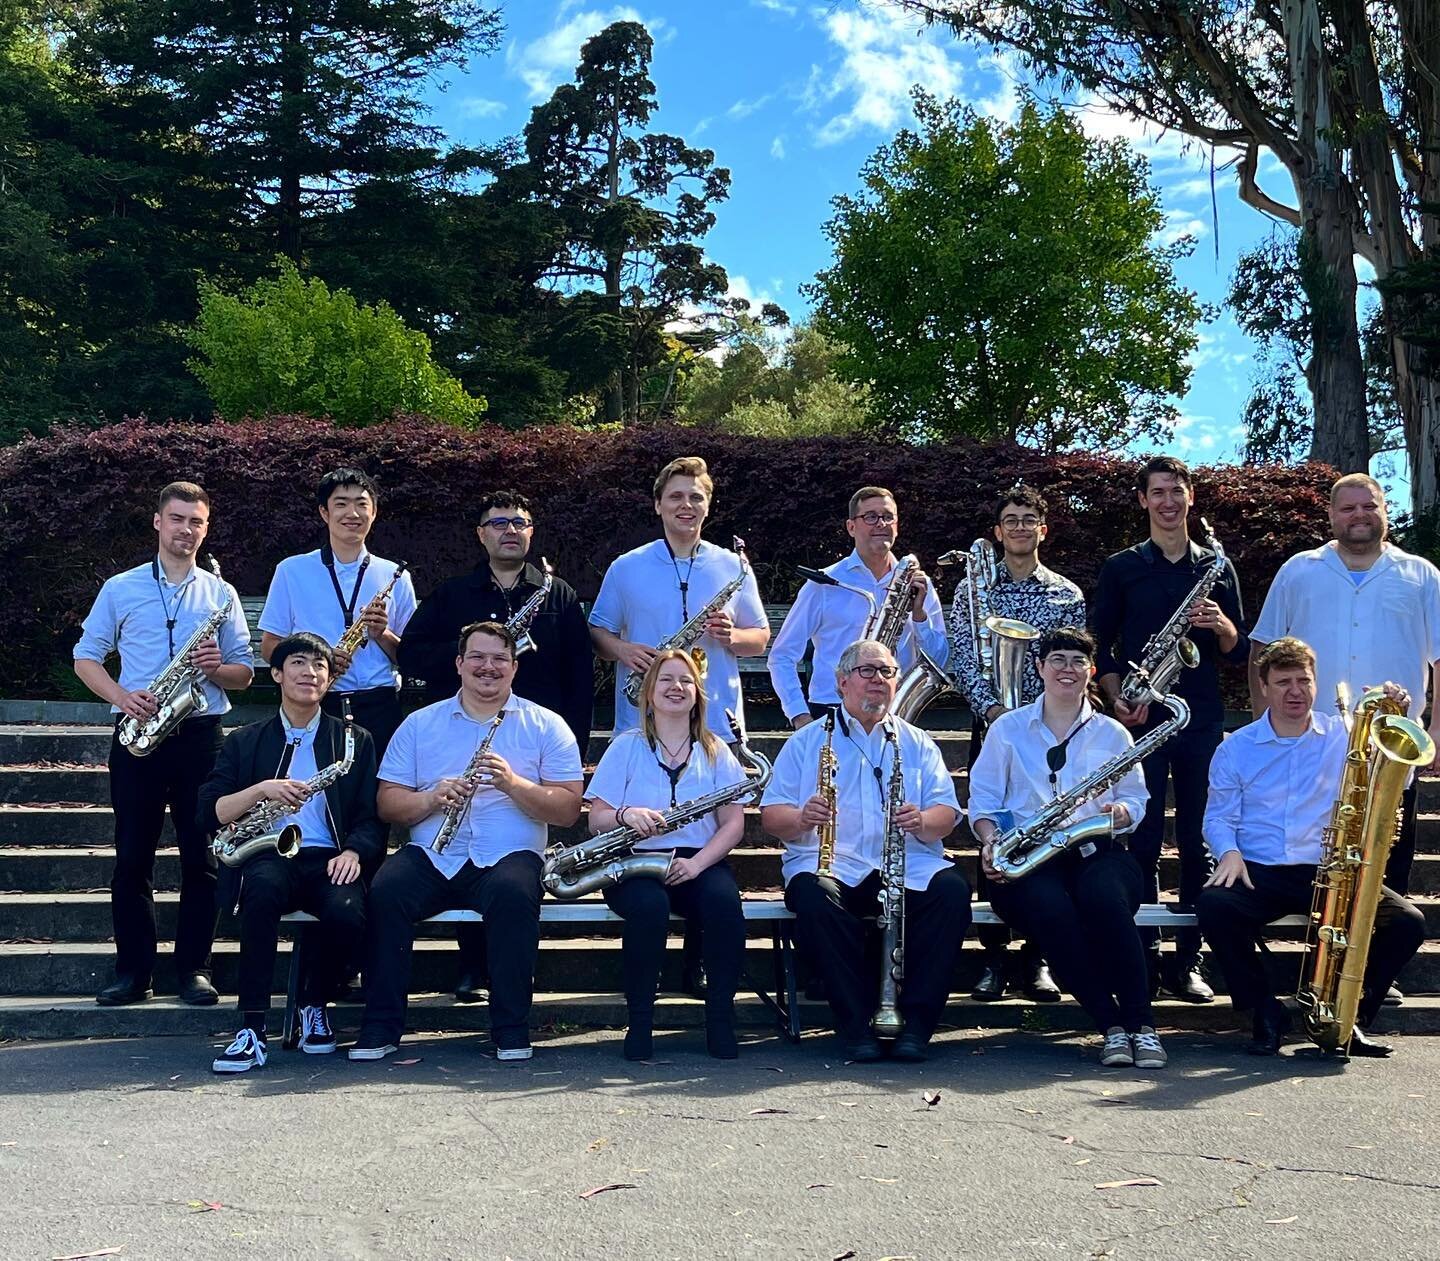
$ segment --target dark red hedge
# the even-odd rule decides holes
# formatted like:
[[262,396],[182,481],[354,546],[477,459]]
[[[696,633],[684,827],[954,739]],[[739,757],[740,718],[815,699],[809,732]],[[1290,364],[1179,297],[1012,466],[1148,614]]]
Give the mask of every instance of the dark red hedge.
[[[243,594],[263,594],[277,560],[318,545],[321,535],[312,490],[326,469],[349,463],[370,471],[382,487],[381,512],[372,541],[377,554],[410,561],[421,596],[444,577],[473,565],[477,555],[469,505],[484,490],[512,485],[534,499],[538,524],[535,545],[586,598],[592,598],[612,557],[656,535],[650,487],[658,467],[678,454],[702,454],[718,484],[708,537],[727,544],[733,532],[745,537],[767,600],[788,600],[799,583],[783,563],[828,564],[849,548],[842,524],[850,491],[868,482],[893,488],[901,510],[901,545],[931,565],[939,552],[968,545],[987,525],[994,493],[1021,478],[1041,488],[1051,502],[1046,561],[1090,591],[1103,558],[1140,537],[1145,526],[1131,487],[1133,461],[1083,453],[1051,455],[1011,445],[960,441],[922,448],[851,438],[757,440],[682,428],[590,433],[560,427],[510,431],[491,426],[468,434],[420,417],[402,418],[374,428],[340,431],[320,420],[278,417],[242,425],[128,422],[97,430],[65,430],[0,451],[0,529],[5,588],[0,606],[0,680],[10,696],[51,694],[66,671],[80,622],[103,578],[152,554],[154,497],[162,485],[176,478],[197,480],[213,495],[210,548]],[[1297,549],[1316,545],[1326,534],[1325,491],[1333,470],[1311,467],[1216,467],[1197,470],[1198,512],[1207,517],[1237,565],[1252,617],[1279,563]]]

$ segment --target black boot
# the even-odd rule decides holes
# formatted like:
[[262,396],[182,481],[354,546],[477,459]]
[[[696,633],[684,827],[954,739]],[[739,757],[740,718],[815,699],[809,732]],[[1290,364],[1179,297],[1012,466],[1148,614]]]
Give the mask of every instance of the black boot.
[[1276,998],[1262,999],[1254,1012],[1253,1037],[1248,1049],[1251,1054],[1261,1056],[1272,1056],[1277,1054],[1290,1025],[1290,1018],[1285,1008]]
[[738,1057],[738,1046],[735,1027],[733,1000],[719,1001],[707,998],[706,1009],[706,1041],[708,1053],[717,1059],[734,1059]]
[[971,992],[972,1001],[991,1002],[1000,1000],[1004,996],[1006,985],[1006,960],[1004,950],[985,952],[985,964],[979,979]]

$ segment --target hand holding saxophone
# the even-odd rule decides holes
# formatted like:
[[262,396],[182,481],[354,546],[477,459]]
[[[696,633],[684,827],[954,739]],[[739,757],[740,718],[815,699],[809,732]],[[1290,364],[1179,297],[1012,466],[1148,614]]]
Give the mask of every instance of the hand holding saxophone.
[[306,801],[310,795],[305,782],[287,778],[275,778],[263,781],[255,786],[255,801],[273,801],[282,804],[291,812],[298,810]]
[[190,664],[209,679],[223,666],[224,662],[218,642],[215,638],[209,638],[196,645],[189,655]]
[[138,689],[131,691],[124,691],[115,699],[115,703],[122,713],[138,722],[143,722],[154,716],[158,712],[159,702],[152,692],[146,689]]
[[726,609],[722,608],[715,611],[707,620],[705,626],[705,633],[716,642],[725,645],[731,644],[735,627],[731,614]]
[[642,838],[649,838],[659,834],[665,829],[666,820],[662,811],[641,806],[631,806],[627,805],[615,812],[615,825],[631,828]]
[[1218,603],[1212,599],[1207,597],[1196,601],[1189,607],[1188,614],[1189,622],[1192,627],[1211,630],[1220,638],[1223,646],[1237,637],[1238,632],[1232,620],[1226,616]]
[[811,795],[804,803],[799,814],[799,822],[804,830],[813,830],[830,821],[833,816],[833,812],[830,806],[824,798],[818,795]]

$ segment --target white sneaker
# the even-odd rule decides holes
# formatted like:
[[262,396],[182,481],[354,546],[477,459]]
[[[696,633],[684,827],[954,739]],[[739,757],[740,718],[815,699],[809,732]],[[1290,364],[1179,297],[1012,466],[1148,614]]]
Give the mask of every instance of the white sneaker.
[[1167,1066],[1168,1056],[1155,1030],[1148,1026],[1142,1026],[1139,1032],[1131,1036],[1134,1066],[1143,1069],[1161,1069]]
[[385,1043],[369,1045],[362,1045],[358,1043],[348,1050],[348,1059],[352,1061],[379,1061],[398,1050],[398,1045],[393,1043]]
[[301,1031],[298,1047],[304,1052],[310,1054],[332,1054],[337,1048],[337,1043],[325,1006],[307,1006],[300,1009]]
[[266,1063],[268,1050],[266,1041],[246,1026],[240,1030],[225,1051],[212,1062],[212,1070],[216,1073],[232,1074],[246,1072],[253,1068],[262,1066]]
[[1100,1065],[1107,1067],[1132,1067],[1135,1063],[1135,1058],[1131,1043],[1130,1035],[1121,1027],[1113,1026],[1106,1031],[1104,1043],[1100,1056]]
[[521,1061],[530,1060],[533,1055],[533,1048],[527,1045],[523,1047],[503,1049],[497,1048],[497,1061]]

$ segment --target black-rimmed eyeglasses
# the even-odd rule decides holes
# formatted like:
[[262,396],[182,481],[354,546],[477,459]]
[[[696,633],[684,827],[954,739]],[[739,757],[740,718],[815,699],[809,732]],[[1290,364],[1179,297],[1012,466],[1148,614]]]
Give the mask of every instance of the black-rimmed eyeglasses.
[[850,673],[856,675],[868,681],[876,678],[893,679],[898,675],[898,668],[893,665],[887,665],[865,664],[851,668]]
[[482,523],[483,527],[494,529],[503,532],[508,529],[512,528],[519,532],[531,527],[534,523],[531,519],[521,516],[515,517],[493,517]]
[[873,527],[878,524],[893,525],[898,519],[895,513],[868,511],[851,518]]

